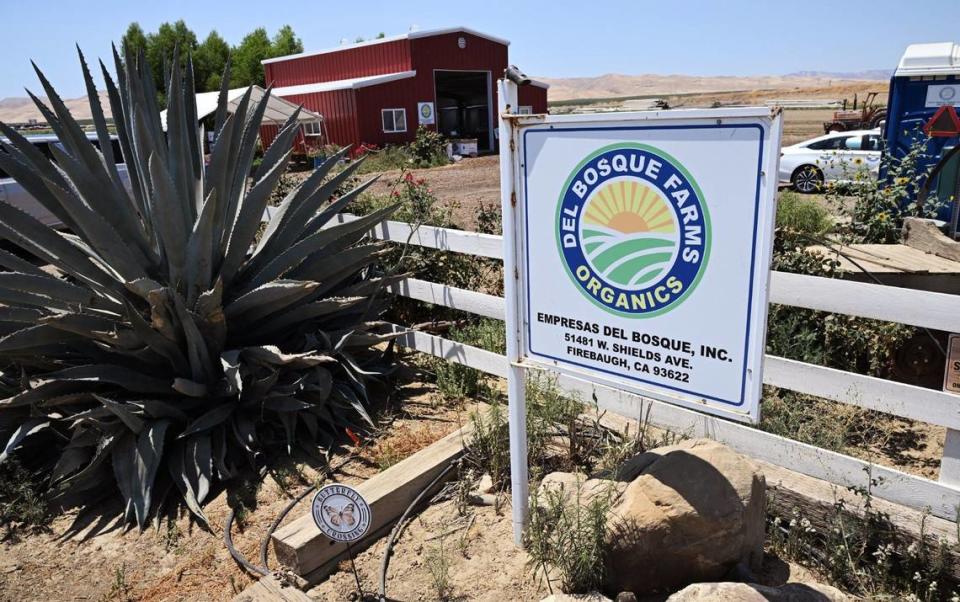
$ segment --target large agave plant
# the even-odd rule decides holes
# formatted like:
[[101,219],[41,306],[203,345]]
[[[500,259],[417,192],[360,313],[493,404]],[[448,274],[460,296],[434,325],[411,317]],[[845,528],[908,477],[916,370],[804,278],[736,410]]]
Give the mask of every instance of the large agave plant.
[[371,346],[385,339],[376,320],[386,305],[380,294],[390,277],[372,274],[382,247],[364,240],[369,228],[392,212],[391,207],[349,223],[331,225],[331,219],[371,183],[332,197],[351,176],[352,167],[330,176],[340,156],[331,158],[284,198],[264,229],[261,218],[280,176],[286,170],[298,124],[294,115],[282,128],[250,179],[259,127],[268,99],[251,103],[249,93],[229,115],[223,89],[215,119],[215,145],[206,164],[196,115],[191,61],[174,56],[169,75],[167,129],[163,132],[153,81],[143,57],[119,56],[114,48],[116,82],[100,62],[129,184],[116,167],[107,124],[84,57],[80,56],[99,145],[92,144],[38,68],[37,72],[50,105],[31,95],[59,139],[49,160],[13,129],[1,123],[0,165],[67,227],[58,232],[8,204],[0,203],[0,235],[24,253],[0,252],[0,329],[1,391],[12,391],[0,404],[0,463],[13,452],[46,467],[52,496],[84,500],[118,490],[125,503],[124,518],[142,527],[173,490],[202,521],[204,502],[241,469],[261,465],[266,450],[300,447],[316,452],[365,419],[366,381],[383,364]]

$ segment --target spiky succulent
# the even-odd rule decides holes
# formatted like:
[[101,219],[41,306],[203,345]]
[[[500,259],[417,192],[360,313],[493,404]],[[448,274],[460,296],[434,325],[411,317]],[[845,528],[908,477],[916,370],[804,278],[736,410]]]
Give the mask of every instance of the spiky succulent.
[[387,338],[376,321],[387,302],[380,293],[391,276],[372,274],[382,247],[365,239],[370,227],[392,213],[393,207],[341,225],[330,220],[371,182],[331,199],[356,166],[330,175],[340,156],[330,158],[283,199],[264,229],[260,225],[270,196],[287,167],[298,128],[296,114],[287,121],[250,178],[259,128],[269,95],[257,104],[246,94],[231,114],[226,108],[226,73],[215,118],[215,144],[206,163],[195,109],[192,62],[173,57],[167,89],[167,130],[163,130],[153,82],[143,57],[120,56],[114,48],[116,82],[100,62],[128,179],[116,167],[108,127],[89,69],[80,53],[98,144],[92,144],[40,70],[36,70],[50,105],[30,95],[59,139],[50,160],[13,129],[0,123],[0,165],[66,227],[58,232],[9,204],[0,203],[0,235],[24,253],[0,252],[0,326],[0,390],[13,391],[0,404],[0,463],[14,451],[46,467],[52,494],[78,500],[118,489],[125,503],[124,518],[142,527],[171,491],[178,491],[192,512],[203,520],[202,506],[221,485],[245,467],[261,465],[264,451],[301,446],[315,452],[367,417],[365,382],[382,364],[372,345]]

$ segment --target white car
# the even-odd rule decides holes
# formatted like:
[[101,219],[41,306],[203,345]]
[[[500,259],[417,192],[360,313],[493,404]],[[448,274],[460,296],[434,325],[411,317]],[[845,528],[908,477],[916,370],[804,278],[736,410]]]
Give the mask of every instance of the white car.
[[[61,227],[62,223],[6,172],[0,169],[0,202],[5,202],[26,212],[46,225],[54,227]],[[52,158],[50,145],[60,145],[59,141],[55,135],[26,135],[27,140],[48,158]],[[129,187],[129,181],[126,166],[123,162],[119,141],[115,136],[111,136],[113,151],[119,176],[123,180],[125,185]],[[88,133],[87,137],[95,147],[99,148],[99,142],[95,133]],[[8,142],[6,138],[0,138],[4,143]],[[1,147],[0,152],[4,152]]]
[[782,148],[779,171],[779,180],[781,184],[788,184],[801,193],[811,193],[821,190],[825,182],[847,183],[871,177],[878,178],[883,145],[879,129],[836,132]]

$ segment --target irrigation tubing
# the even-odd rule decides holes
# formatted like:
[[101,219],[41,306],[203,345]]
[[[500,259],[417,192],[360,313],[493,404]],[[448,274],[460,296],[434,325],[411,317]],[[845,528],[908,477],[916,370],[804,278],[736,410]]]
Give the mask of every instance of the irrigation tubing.
[[386,576],[393,547],[402,532],[406,526],[408,517],[424,498],[428,492],[448,474],[459,463],[451,463],[427,485],[405,510],[395,527],[392,530],[386,546],[381,564],[379,576],[379,602],[388,602],[386,595]]

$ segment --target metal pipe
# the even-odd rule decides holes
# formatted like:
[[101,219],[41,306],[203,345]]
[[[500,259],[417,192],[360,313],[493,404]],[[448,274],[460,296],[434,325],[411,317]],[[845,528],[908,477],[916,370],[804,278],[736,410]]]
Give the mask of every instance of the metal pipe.
[[518,105],[518,94],[517,85],[512,78],[498,81],[501,190],[503,237],[504,283],[506,342],[507,357],[509,362],[507,391],[508,401],[513,530],[515,544],[522,547],[528,514],[529,481],[527,455],[526,410],[524,371],[520,364],[522,359],[520,305],[520,267],[517,260],[518,255],[517,242],[519,236],[516,201],[515,176],[519,168],[517,156],[514,125],[508,117]]

